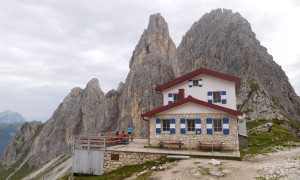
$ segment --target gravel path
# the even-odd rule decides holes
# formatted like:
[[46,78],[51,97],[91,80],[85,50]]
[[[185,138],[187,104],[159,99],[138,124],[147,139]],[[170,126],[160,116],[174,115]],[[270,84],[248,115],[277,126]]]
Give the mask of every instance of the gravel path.
[[213,179],[232,180],[243,180],[254,179],[260,177],[268,179],[284,179],[293,180],[300,179],[300,148],[291,149],[283,151],[266,155],[259,155],[255,157],[248,158],[243,161],[223,160],[201,159],[197,158],[193,158],[185,160],[182,160],[175,164],[174,163],[169,166],[169,168],[163,171],[155,171],[150,178],[152,180],[194,180],[198,179],[209,180]]

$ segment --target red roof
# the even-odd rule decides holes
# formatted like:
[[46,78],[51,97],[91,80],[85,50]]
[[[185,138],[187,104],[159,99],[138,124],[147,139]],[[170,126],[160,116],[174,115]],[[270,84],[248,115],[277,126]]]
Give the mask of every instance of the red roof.
[[157,91],[161,91],[178,84],[182,82],[190,79],[198,75],[203,74],[209,75],[215,77],[229,81],[234,82],[235,82],[236,92],[236,94],[238,94],[240,87],[240,85],[241,79],[237,77],[221,73],[204,68],[200,68],[196,70],[182,76],[166,83],[161,85],[157,86],[155,90]]
[[141,117],[150,117],[158,113],[168,110],[186,103],[191,102],[200,105],[208,107],[214,109],[218,110],[234,115],[243,115],[243,113],[239,111],[231,109],[221,106],[215,104],[211,104],[207,102],[193,98],[192,96],[188,96],[187,98],[177,101],[174,102],[174,103],[164,106],[161,107],[148,112],[142,114]]

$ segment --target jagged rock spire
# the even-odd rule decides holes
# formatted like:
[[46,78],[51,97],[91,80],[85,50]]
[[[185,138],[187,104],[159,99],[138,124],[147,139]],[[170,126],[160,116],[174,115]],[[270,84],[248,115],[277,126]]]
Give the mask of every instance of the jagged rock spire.
[[161,106],[161,96],[155,93],[154,89],[157,84],[164,83],[174,78],[174,72],[173,70],[177,60],[176,47],[169,35],[168,26],[164,18],[159,14],[150,15],[148,27],[143,33],[134,51],[130,61],[130,71],[127,77],[123,93],[120,100],[120,117],[118,121],[118,125],[121,130],[132,124],[137,131],[142,130],[146,133],[146,128],[140,117],[140,114],[153,108]]

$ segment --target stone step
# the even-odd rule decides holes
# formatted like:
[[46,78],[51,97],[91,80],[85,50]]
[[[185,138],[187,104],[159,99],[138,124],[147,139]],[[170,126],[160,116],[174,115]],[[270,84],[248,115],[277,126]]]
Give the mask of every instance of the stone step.
[[190,157],[190,156],[176,155],[168,155],[167,158],[171,158],[184,159],[189,159]]

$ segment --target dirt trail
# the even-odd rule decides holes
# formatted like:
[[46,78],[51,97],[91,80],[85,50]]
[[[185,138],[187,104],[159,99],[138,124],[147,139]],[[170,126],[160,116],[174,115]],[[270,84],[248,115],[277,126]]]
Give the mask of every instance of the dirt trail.
[[[255,157],[248,158],[242,161],[226,160],[220,160],[215,161],[215,162],[210,159],[205,159],[193,158],[185,160],[180,161],[175,165],[171,168],[163,171],[157,171],[149,178],[152,180],[194,180],[198,179],[209,180],[213,179],[232,180],[247,180],[254,179],[257,177],[263,177],[267,179],[300,179],[300,148],[292,149],[283,151],[266,155],[259,155]],[[213,163],[218,163],[218,161],[222,164],[219,165]]]

